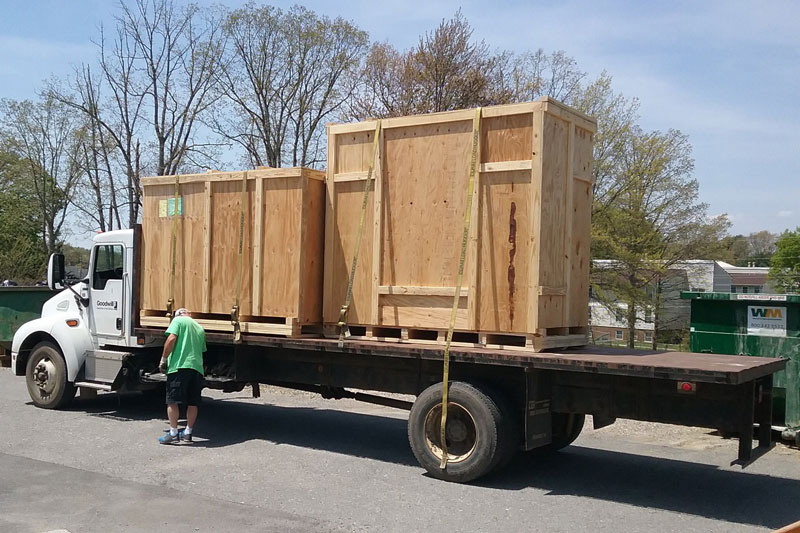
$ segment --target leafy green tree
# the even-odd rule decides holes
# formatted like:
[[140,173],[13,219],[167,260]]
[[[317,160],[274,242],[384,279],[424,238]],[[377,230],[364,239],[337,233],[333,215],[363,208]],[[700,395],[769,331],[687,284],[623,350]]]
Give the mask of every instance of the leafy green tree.
[[46,261],[46,254],[40,237],[41,219],[34,196],[26,186],[23,178],[25,170],[23,162],[13,153],[0,150],[0,280],[11,279],[19,283],[32,283],[42,278]]
[[76,114],[69,108],[50,94],[43,94],[35,101],[0,100],[0,137],[8,150],[15,154],[19,161],[22,173],[17,176],[16,183],[25,188],[25,193],[34,196],[40,226],[39,230],[42,241],[49,254],[55,252],[62,238],[62,233],[80,172],[77,163],[77,143],[75,137],[77,127]]
[[634,347],[636,321],[644,319],[646,314],[653,316],[655,332],[653,338],[654,345],[661,330],[669,326],[660,321],[664,296],[661,289],[671,270],[682,260],[706,258],[719,252],[719,243],[730,225],[726,216],[711,218],[707,215],[707,205],[698,201],[698,182],[692,177],[693,163],[688,137],[678,131],[648,132],[633,126],[620,145],[621,151],[616,153],[618,175],[613,178],[617,190],[595,214],[592,227],[593,257],[611,260],[595,271],[595,294],[608,302],[619,301],[627,305],[626,321],[629,332],[629,346]]
[[785,293],[800,293],[800,226],[794,231],[785,231],[778,240],[776,246],[777,249],[771,258],[769,277],[770,281],[778,291]]

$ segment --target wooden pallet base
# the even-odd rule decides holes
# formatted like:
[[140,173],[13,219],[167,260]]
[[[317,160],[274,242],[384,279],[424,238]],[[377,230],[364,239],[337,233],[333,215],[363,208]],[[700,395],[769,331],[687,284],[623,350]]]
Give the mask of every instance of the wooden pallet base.
[[[321,330],[320,325],[301,325],[296,317],[258,317],[242,316],[240,320],[241,332],[245,334],[260,334],[290,337],[298,337],[306,335],[319,334]],[[204,314],[192,313],[192,317],[207,331],[224,332],[233,332],[233,326],[229,316],[218,314]],[[164,311],[142,310],[140,314],[140,325],[148,327],[168,327],[170,320]]]
[[[467,347],[479,347],[539,352],[544,350],[588,345],[588,327],[573,327],[571,328],[552,328],[533,334],[523,334],[455,331],[453,335],[452,346]],[[435,344],[445,345],[447,330],[357,325],[348,325],[345,337],[346,339],[406,343]],[[339,335],[339,328],[335,325],[325,325],[322,333],[327,337],[336,339]]]

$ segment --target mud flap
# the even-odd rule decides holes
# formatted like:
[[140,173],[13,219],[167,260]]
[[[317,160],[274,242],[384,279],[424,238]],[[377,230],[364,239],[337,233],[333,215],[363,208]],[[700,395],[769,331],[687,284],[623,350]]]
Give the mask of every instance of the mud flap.
[[524,450],[529,450],[550,444],[552,439],[551,385],[544,371],[529,370],[526,374],[525,435]]

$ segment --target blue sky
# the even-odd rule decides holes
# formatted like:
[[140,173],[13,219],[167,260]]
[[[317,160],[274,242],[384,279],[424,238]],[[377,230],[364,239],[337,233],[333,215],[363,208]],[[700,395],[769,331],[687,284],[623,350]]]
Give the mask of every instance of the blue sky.
[[[475,29],[475,35],[493,47],[521,51],[538,48],[567,51],[592,78],[605,69],[613,76],[616,91],[641,100],[640,123],[647,130],[678,129],[689,135],[694,148],[695,176],[700,182],[701,199],[710,205],[710,214],[727,213],[733,222],[732,232],[745,234],[765,229],[776,233],[800,226],[800,35],[800,2],[780,1],[741,2],[733,1],[605,2],[599,1],[463,1],[386,2],[361,0],[346,2],[316,0],[300,3],[318,12],[350,19],[369,32],[372,40],[387,41],[402,49],[414,45],[420,33],[435,27],[442,18],[450,18],[460,6]],[[94,38],[102,21],[109,25],[117,4],[109,0],[25,1],[0,0],[0,98],[28,98],[49,75],[69,76],[74,65],[95,58]],[[295,2],[272,2],[284,8]],[[227,1],[222,3],[234,6],[242,2]]]

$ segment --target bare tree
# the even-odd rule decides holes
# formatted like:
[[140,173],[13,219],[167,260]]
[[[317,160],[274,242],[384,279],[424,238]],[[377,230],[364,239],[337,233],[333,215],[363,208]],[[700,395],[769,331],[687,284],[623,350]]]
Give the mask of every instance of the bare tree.
[[352,72],[359,66],[367,45],[367,34],[341,18],[330,19],[298,6],[286,12],[270,6],[257,6],[251,3],[228,14],[225,25],[228,48],[218,76],[219,84],[227,99],[227,106],[216,106],[210,123],[214,130],[244,149],[251,165],[281,166],[285,164],[311,166],[320,165],[325,156],[322,124],[345,104],[354,91]]
[[[213,73],[218,64],[224,40],[218,11],[211,9],[201,11],[196,6],[178,7],[170,0],[138,0],[133,4],[121,3],[113,33],[108,34],[102,26],[97,44],[99,53],[99,73],[86,64],[77,69],[72,83],[66,89],[60,84],[51,84],[50,91],[61,101],[82,112],[86,128],[81,145],[84,155],[81,164],[90,193],[77,198],[79,209],[91,215],[98,228],[121,226],[121,221],[130,227],[138,221],[141,198],[140,180],[143,172],[165,175],[176,173],[187,167],[202,167],[209,163],[215,146],[196,140],[199,118],[211,104],[214,85]],[[154,153],[151,161],[143,156],[148,153]]]
[[472,40],[473,29],[460,10],[451,19],[442,21],[437,28],[422,35],[417,46],[401,53],[388,43],[377,43],[373,45],[366,59],[362,74],[364,86],[349,111],[352,118],[383,117],[442,111],[509,102],[511,96],[505,85],[507,81],[504,73],[509,67],[509,53],[491,54],[485,42]]
[[137,60],[132,63],[131,74],[139,78],[148,106],[146,114],[153,129],[156,158],[153,169],[157,175],[175,174],[187,163],[201,165],[207,161],[212,144],[199,142],[195,139],[199,116],[212,104],[211,92],[214,86],[214,71],[219,65],[224,36],[221,21],[216,10],[210,9],[201,11],[195,4],[179,8],[172,0],[137,0],[133,5],[121,2],[121,13],[117,18],[118,29],[126,41],[132,43]]
[[564,102],[571,102],[579,97],[586,74],[578,69],[576,60],[568,55],[563,51],[557,51],[548,55],[541,48],[533,52],[527,52],[516,55],[508,53],[503,65],[505,72],[503,78],[494,82],[502,84],[503,93],[508,101],[517,102],[531,101],[543,96],[548,96]]
[[77,161],[77,144],[75,140],[77,122],[76,113],[45,92],[36,102],[7,100],[0,101],[0,112],[2,119],[0,134],[3,138],[4,145],[21,160],[24,171],[24,178],[34,195],[40,214],[40,234],[47,253],[55,253],[60,242],[63,227],[80,173]]

